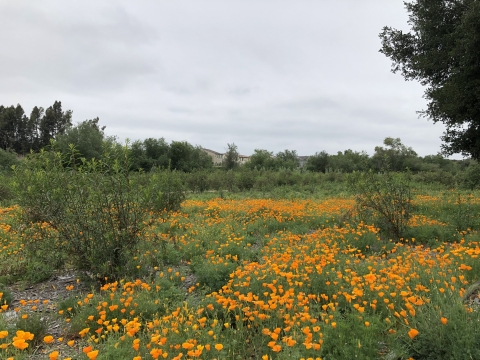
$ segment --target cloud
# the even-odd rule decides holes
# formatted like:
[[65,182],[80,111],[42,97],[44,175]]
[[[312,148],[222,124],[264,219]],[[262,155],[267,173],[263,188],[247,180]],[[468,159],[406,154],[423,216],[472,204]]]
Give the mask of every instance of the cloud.
[[1,2],[0,7],[0,40],[4,48],[0,62],[0,96],[5,105],[21,103],[27,113],[36,105],[46,107],[61,99],[64,109],[73,109],[74,122],[99,116],[107,132],[120,138],[143,139],[149,137],[164,137],[168,140],[184,140],[220,151],[234,141],[246,155],[258,147],[276,152],[286,149],[295,149],[303,155],[325,150],[331,153],[347,149],[372,151],[387,136],[397,137],[423,155],[437,153],[443,127],[417,118],[416,111],[426,107],[419,84],[404,82],[400,75],[390,74],[390,61],[377,52],[380,46],[378,35],[384,25],[405,29],[407,17],[401,3],[377,0],[299,1],[275,0],[226,2],[218,0],[194,1],[99,1],[65,2],[38,0],[34,2]]

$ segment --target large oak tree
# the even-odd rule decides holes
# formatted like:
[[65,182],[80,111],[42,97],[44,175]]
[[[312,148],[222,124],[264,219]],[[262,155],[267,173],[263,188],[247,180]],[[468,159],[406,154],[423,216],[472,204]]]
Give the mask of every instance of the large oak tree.
[[416,80],[426,87],[425,96],[428,102],[427,109],[420,112],[423,116],[445,124],[446,130],[442,137],[443,142],[442,149],[447,154],[460,153],[479,160],[480,156],[480,0],[417,0],[404,3],[409,15],[408,23],[411,28],[409,32],[385,27],[380,34],[382,45],[380,51],[393,61],[392,68],[393,73],[400,71],[406,80]]

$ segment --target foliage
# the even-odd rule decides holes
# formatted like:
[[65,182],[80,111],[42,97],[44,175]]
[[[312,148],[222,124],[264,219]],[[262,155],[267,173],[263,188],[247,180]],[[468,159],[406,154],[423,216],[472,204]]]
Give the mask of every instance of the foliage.
[[261,149],[255,149],[253,154],[250,157],[248,161],[244,166],[251,169],[259,169],[257,170],[264,169],[269,170],[275,168],[275,160],[273,156],[273,153],[267,150]]
[[62,106],[60,101],[55,101],[53,105],[47,108],[46,111],[40,107],[34,107],[29,118],[27,117],[21,105],[6,107],[0,104],[0,149],[11,149],[20,154],[26,154],[32,150],[37,151],[41,148],[48,145],[51,140],[64,133],[71,124],[72,111],[62,111]]
[[286,169],[293,170],[298,168],[300,164],[298,156],[296,150],[290,150],[286,149],[286,150],[277,153],[275,158],[276,168],[279,169]]
[[387,171],[377,174],[370,170],[369,172],[355,173],[351,174],[348,178],[348,183],[350,190],[354,193],[356,202],[356,210],[361,220],[368,223],[372,222],[388,235],[399,241],[403,239],[406,231],[411,214],[412,198],[410,187],[410,181],[408,175]]
[[408,166],[408,160],[412,164],[411,160],[417,158],[417,154],[411,147],[407,147],[402,143],[400,138],[396,138],[386,137],[384,141],[385,148],[380,146],[375,147],[375,152],[371,160],[373,169],[377,171],[387,168],[393,171],[404,171]]
[[[103,153],[104,133],[103,131],[105,127],[99,127],[99,117],[91,120],[86,120],[73,127],[69,127],[64,134],[57,136],[56,143],[57,149],[61,152],[67,154],[69,153],[69,146],[73,145],[78,153],[77,155],[77,159],[84,158],[87,160],[100,159]],[[80,159],[77,164],[80,165]]]
[[463,187],[464,187],[471,190],[478,189],[480,186],[480,164],[477,162],[475,162],[471,164],[470,165],[462,175],[462,183]]
[[213,167],[213,163],[209,155],[199,147],[195,147],[187,142],[172,141],[169,147],[169,158],[170,162],[169,166],[172,170],[176,170],[186,172],[190,172],[201,169],[208,169]]
[[346,173],[349,173],[355,171],[364,171],[368,170],[369,166],[369,155],[365,152],[359,152],[348,149],[343,152],[343,153],[339,151],[336,155],[329,155],[328,160],[327,168],[338,172],[339,171]]
[[[435,294],[433,300],[435,304],[426,304],[418,309],[418,314],[412,318],[410,326],[418,330],[419,334],[413,339],[411,339],[405,334],[399,338],[404,344],[404,349],[405,357],[409,357],[420,360],[455,359],[475,359],[480,357],[480,316],[478,311],[472,312],[467,309],[459,297],[450,290],[446,290],[443,294]],[[468,331],[458,331],[466,326],[464,325],[468,323],[470,327]]]
[[393,73],[400,71],[406,80],[418,80],[423,85],[427,87],[424,96],[429,102],[426,110],[420,113],[436,122],[442,122],[447,127],[443,137],[443,150],[448,154],[461,153],[480,160],[480,99],[478,95],[480,84],[478,80],[480,72],[480,36],[480,3],[475,0],[464,0],[456,1],[444,0],[434,1],[416,0],[404,3],[409,15],[410,32],[384,27],[380,35],[382,42],[381,52],[391,59]]
[[[480,322],[477,302],[479,286],[478,231],[454,232],[451,214],[458,205],[454,199],[467,194],[447,190],[416,193],[409,223],[411,234],[422,236],[421,246],[412,237],[398,243],[382,237],[375,225],[353,221],[340,215],[355,210],[353,199],[345,195],[341,186],[334,187],[335,183],[323,182],[320,191],[329,195],[318,201],[298,187],[278,187],[272,191],[285,197],[273,200],[254,192],[229,194],[229,199],[220,199],[216,193],[195,194],[168,217],[156,216],[136,248],[134,266],[143,269],[139,274],[125,274],[125,279],[107,282],[98,288],[85,291],[85,284],[70,283],[67,288],[73,295],[56,306],[66,322],[50,337],[36,336],[45,357],[115,359],[195,358],[210,359],[409,359],[475,359],[479,357]],[[1,208],[0,213],[0,239],[8,237],[0,256],[0,267],[6,257],[17,259],[27,256],[13,244],[24,244],[23,228],[7,228],[15,210]],[[40,346],[19,350],[13,344],[18,327],[6,323],[0,315],[0,343],[2,355],[24,358],[36,355]],[[49,316],[34,301],[19,300],[18,311],[24,331],[34,330],[37,324],[25,322],[36,315]],[[474,192],[469,200],[471,215],[477,215],[480,204],[479,192]],[[129,175],[144,189],[152,174],[134,173]],[[168,267],[164,261],[152,266],[151,257],[174,259],[175,266]],[[309,172],[308,184],[329,175]],[[446,242],[428,240],[438,229]],[[277,174],[263,170],[262,176]]]
[[233,143],[231,144],[227,144],[228,148],[227,152],[224,155],[223,162],[223,166],[224,166],[226,170],[231,170],[236,169],[239,165],[239,158],[238,147]]
[[14,192],[12,188],[12,177],[8,174],[2,174],[0,171],[0,203],[5,204],[9,203],[10,202],[14,199]]
[[[166,208],[170,209],[177,208],[181,199],[175,195],[175,181],[167,177],[169,182],[163,193],[160,185],[166,177],[154,177],[151,182],[142,181],[142,177],[133,177],[129,172],[128,147],[107,149],[101,159],[83,160],[80,166],[76,166],[78,153],[72,145],[69,158],[57,152],[44,151],[27,159],[24,165],[15,169],[16,188],[19,201],[23,210],[23,221],[26,226],[36,226],[38,222],[58,235],[58,243],[50,251],[67,254],[77,270],[89,272],[95,279],[114,278],[126,273],[135,273],[135,268],[129,268],[135,247],[145,232],[149,211],[162,211]],[[35,237],[27,239],[36,252],[45,252],[42,248],[42,242],[38,243]],[[69,163],[69,167],[64,167],[63,163]]]
[[13,151],[0,149],[0,172],[7,172],[11,171],[11,167],[19,162],[19,160],[17,156]]
[[321,172],[325,173],[329,162],[329,154],[325,151],[322,151],[318,153],[318,152],[314,155],[309,157],[307,161],[306,168],[308,171]]

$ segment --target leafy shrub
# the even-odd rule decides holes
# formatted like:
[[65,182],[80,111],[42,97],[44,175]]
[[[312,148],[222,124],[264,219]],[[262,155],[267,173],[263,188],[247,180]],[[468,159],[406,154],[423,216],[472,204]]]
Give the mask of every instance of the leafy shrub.
[[243,191],[252,189],[255,183],[255,178],[258,172],[256,171],[245,168],[241,168],[237,173],[236,181],[238,185],[238,188]]
[[430,184],[435,183],[444,185],[450,188],[455,187],[455,176],[450,172],[445,171],[441,170],[435,171],[425,171],[419,172],[414,175],[414,180],[418,181],[425,184]]
[[[77,167],[76,150],[72,145],[67,158],[58,152],[44,151],[27,159],[23,165],[15,169],[15,182],[19,203],[22,207],[22,222],[30,228],[39,222],[59,233],[56,245],[49,244],[50,251],[67,255],[77,269],[99,280],[106,278],[117,278],[122,276],[127,269],[135,269],[135,266],[130,266],[137,243],[142,237],[148,224],[148,214],[152,211],[170,210],[178,207],[183,198],[174,191],[177,186],[177,180],[163,173],[158,174],[146,182],[141,176],[131,176],[127,147],[106,148],[101,160],[82,160],[82,164]],[[37,241],[33,235],[26,238],[27,247]]]
[[1,173],[1,170],[0,172],[0,203],[5,204],[3,205],[8,205],[12,203],[14,199],[14,192],[12,182],[13,182],[12,178],[11,173]]
[[19,162],[17,155],[12,151],[6,151],[2,149],[0,149],[0,172],[4,171],[9,172],[11,171],[11,167],[14,165],[18,164]]
[[149,197],[154,196],[154,208],[158,211],[179,211],[181,204],[185,199],[185,191],[180,172],[176,171],[164,170],[165,171],[154,172],[148,182],[151,184],[151,188],[146,191],[156,191],[157,193],[152,194],[147,192],[146,195]]
[[401,240],[404,236],[410,218],[412,205],[412,199],[409,181],[409,174],[396,173],[388,171],[379,174],[369,171],[370,172],[354,173],[348,177],[348,185],[355,195],[356,205],[356,210],[361,220],[367,223],[373,222],[385,233],[397,241]]
[[186,178],[186,183],[188,187],[188,189],[194,192],[198,192],[201,193],[207,190],[209,185],[208,182],[208,172],[204,170],[196,170],[198,171],[194,171],[191,173],[185,174]]
[[461,178],[462,184],[464,188],[472,190],[477,189],[480,187],[480,164],[477,162],[475,162],[469,165],[469,166],[464,172],[461,176]]
[[268,171],[260,171],[255,180],[254,187],[254,189],[259,190],[263,192],[271,191],[274,188],[276,179],[275,181],[274,175],[272,172]]

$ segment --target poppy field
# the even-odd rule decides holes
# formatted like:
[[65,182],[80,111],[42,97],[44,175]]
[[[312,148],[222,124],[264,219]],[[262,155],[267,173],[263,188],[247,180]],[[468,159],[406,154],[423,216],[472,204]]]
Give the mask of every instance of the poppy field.
[[[90,282],[83,275],[66,287],[69,296],[55,303],[45,299],[12,299],[8,283],[0,288],[0,358],[5,359],[258,359],[389,359],[480,359],[480,284],[480,238],[478,231],[480,208],[480,194],[455,191],[417,192],[413,195],[412,210],[405,236],[398,241],[391,240],[375,223],[367,222],[356,215],[355,198],[345,195],[326,198],[258,198],[246,195],[221,198],[212,193],[207,196],[192,196],[182,203],[181,209],[166,216],[151,212],[146,233],[130,255],[134,276]],[[0,275],[2,279],[38,264],[28,257],[25,248],[25,233],[17,222],[20,206],[0,208]],[[49,225],[40,223],[27,234],[55,249],[61,239]],[[62,329],[53,335],[42,323],[47,307]],[[68,254],[59,254],[63,272],[69,268]]]

